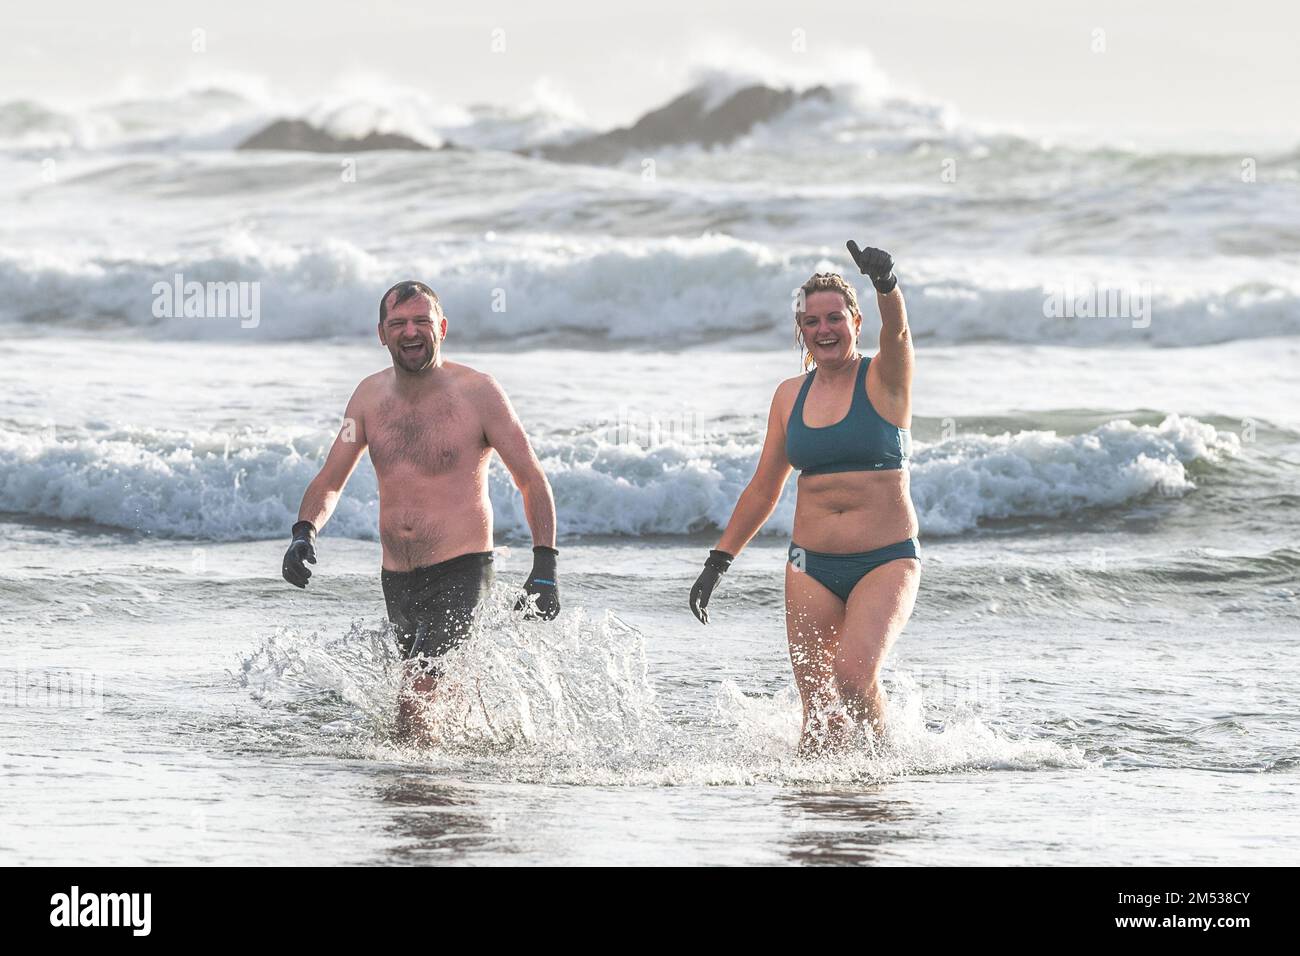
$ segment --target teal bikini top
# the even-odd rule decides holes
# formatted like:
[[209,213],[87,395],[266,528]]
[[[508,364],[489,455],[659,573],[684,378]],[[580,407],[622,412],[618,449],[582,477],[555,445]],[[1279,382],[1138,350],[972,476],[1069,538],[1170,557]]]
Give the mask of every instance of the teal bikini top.
[[857,375],[849,411],[842,420],[826,427],[811,427],[805,424],[803,416],[805,400],[816,373],[816,368],[807,374],[795,403],[787,426],[786,453],[789,464],[806,475],[859,471],[902,469],[911,452],[910,430],[899,428],[884,419],[874,408],[866,392],[865,383],[870,357],[863,356]]

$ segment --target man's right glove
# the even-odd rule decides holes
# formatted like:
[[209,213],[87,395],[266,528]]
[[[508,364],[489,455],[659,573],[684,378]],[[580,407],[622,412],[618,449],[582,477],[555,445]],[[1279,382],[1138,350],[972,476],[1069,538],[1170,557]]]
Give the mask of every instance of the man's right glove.
[[305,589],[312,572],[305,566],[304,561],[312,564],[316,563],[314,544],[317,531],[314,525],[309,521],[304,520],[296,523],[292,529],[292,541],[283,559],[282,573],[285,580],[297,587]]
[[718,550],[711,550],[703,570],[690,591],[690,607],[695,616],[704,624],[708,623],[707,607],[712,593],[719,581],[722,574],[726,572],[734,559],[734,555]]

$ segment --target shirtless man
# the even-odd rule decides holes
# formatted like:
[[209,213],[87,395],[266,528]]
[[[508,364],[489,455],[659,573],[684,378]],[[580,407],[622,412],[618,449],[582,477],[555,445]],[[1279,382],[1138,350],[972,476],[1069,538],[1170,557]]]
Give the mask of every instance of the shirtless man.
[[378,479],[383,594],[404,661],[405,679],[398,710],[398,736],[432,740],[432,729],[424,725],[422,699],[433,695],[439,674],[437,659],[468,636],[477,608],[493,583],[493,527],[487,480],[490,457],[495,449],[521,491],[534,543],[534,563],[517,608],[533,613],[531,597],[536,596],[536,615],[551,621],[559,612],[556,566],[554,499],[548,482],[506,394],[491,376],[441,357],[448,323],[434,291],[421,282],[403,281],[387,291],[380,302],[378,339],[391,353],[393,366],[363,379],[347,405],[344,424],[320,471],[306,489],[283,563],[283,577],[303,589],[312,575],[303,562],[315,564],[314,539],[333,513],[341,492],[367,447]]

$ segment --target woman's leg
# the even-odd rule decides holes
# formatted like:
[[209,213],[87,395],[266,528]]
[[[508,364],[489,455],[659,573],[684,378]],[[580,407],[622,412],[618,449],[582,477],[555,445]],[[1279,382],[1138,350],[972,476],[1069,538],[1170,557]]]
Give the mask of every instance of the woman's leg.
[[886,697],[878,679],[886,654],[912,614],[920,579],[920,562],[916,559],[906,558],[890,561],[870,571],[854,587],[845,606],[842,628],[833,667],[838,692],[850,716],[859,723],[869,722],[878,735],[885,727]]
[[833,712],[838,700],[834,668],[840,632],[845,620],[845,603],[806,572],[799,571],[787,561],[785,586],[786,602],[786,619],[790,658],[803,707],[803,719],[799,751],[806,753],[819,751],[839,733],[844,719]]

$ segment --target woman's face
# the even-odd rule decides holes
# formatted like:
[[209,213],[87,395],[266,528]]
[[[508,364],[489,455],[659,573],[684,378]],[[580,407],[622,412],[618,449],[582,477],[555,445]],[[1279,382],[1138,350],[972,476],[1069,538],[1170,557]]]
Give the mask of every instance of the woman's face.
[[818,365],[832,365],[849,359],[853,354],[861,319],[852,315],[845,297],[839,292],[832,290],[820,290],[807,295],[805,310],[797,315],[800,333],[806,348]]

